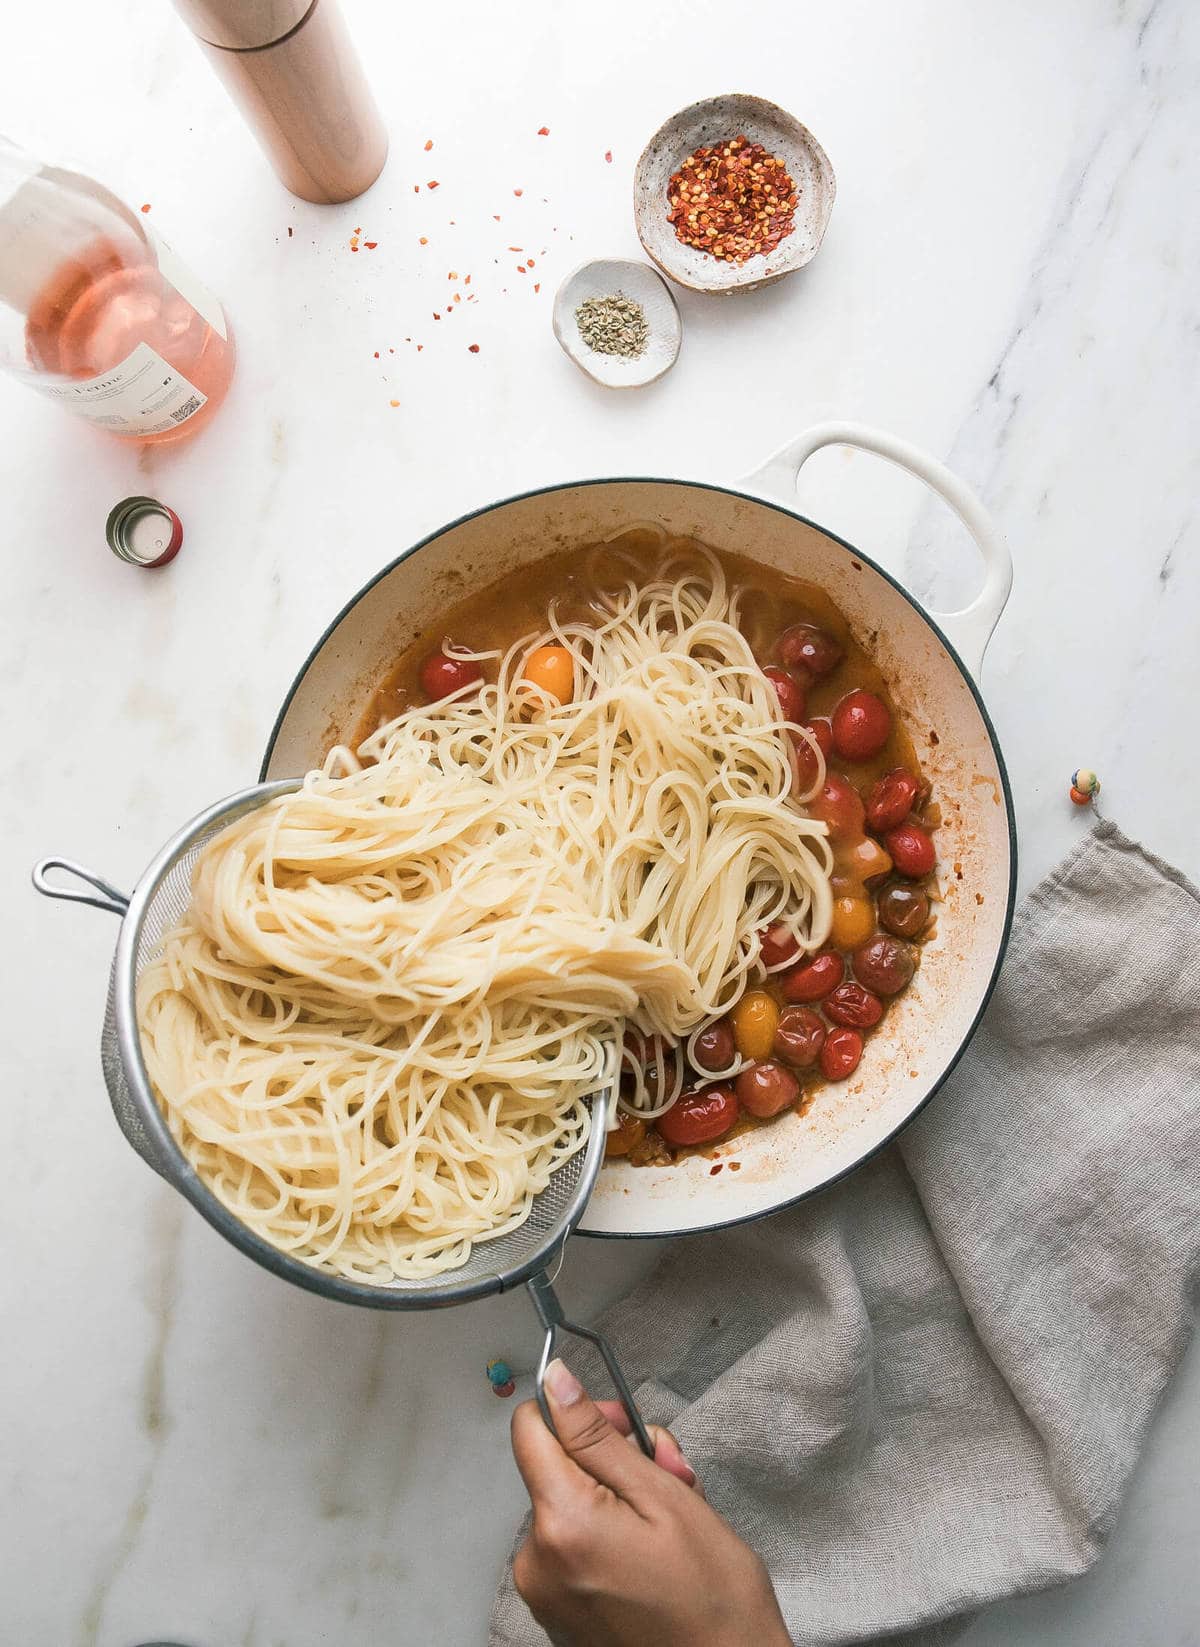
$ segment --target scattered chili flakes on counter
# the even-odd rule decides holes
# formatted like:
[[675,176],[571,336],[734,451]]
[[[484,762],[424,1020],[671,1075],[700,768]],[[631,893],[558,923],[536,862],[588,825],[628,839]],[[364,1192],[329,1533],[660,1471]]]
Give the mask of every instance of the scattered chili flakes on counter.
[[533,291],[536,293],[540,292],[540,283],[534,283],[533,287]]
[[288,238],[292,238],[294,233],[292,226],[288,226],[287,230],[287,234]]
[[140,208],[141,213],[146,214],[151,211],[151,203],[143,203]]
[[523,189],[519,188],[514,188],[513,192],[514,196],[519,197],[523,196]]
[[540,128],[539,127],[537,135],[544,137],[550,136],[550,132],[548,127],[544,126]]
[[428,244],[428,238],[422,235],[419,239],[419,244],[423,246]]
[[612,165],[613,158],[613,154],[611,150],[605,151],[604,158],[605,162]]
[[398,399],[393,399],[389,401],[390,406],[394,408],[399,407],[400,403]]
[[480,351],[480,346],[476,343],[468,346],[468,351],[474,354],[478,354]]
[[378,242],[362,242],[366,249],[373,250],[377,248]]
[[425,152],[431,151],[433,147],[433,139],[427,139],[424,145]]
[[427,189],[434,190],[439,187],[439,180],[429,180],[426,185]]
[[671,177],[667,191],[669,210],[667,215],[680,242],[724,260],[740,264],[771,251],[795,229],[796,186],[783,161],[741,133],[726,142],[697,148]]

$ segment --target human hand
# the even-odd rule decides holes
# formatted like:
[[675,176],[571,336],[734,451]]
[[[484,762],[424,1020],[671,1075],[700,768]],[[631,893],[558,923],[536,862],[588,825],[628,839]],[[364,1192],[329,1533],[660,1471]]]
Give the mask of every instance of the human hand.
[[533,1504],[532,1528],[513,1561],[516,1589],[558,1647],[760,1647],[791,1647],[764,1564],[706,1502],[693,1472],[669,1432],[651,1427],[657,1450],[653,1464],[628,1438],[631,1427],[619,1403],[594,1403],[560,1360],[546,1369],[546,1393],[559,1439],[545,1426],[535,1402],[523,1403],[512,1416],[512,1450]]

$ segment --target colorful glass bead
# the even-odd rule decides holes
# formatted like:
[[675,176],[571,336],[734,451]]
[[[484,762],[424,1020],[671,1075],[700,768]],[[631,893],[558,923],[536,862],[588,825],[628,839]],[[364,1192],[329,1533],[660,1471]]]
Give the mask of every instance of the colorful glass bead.
[[496,1358],[487,1362],[486,1371],[488,1379],[494,1394],[503,1398],[511,1397],[515,1391],[515,1380],[509,1365],[502,1359]]

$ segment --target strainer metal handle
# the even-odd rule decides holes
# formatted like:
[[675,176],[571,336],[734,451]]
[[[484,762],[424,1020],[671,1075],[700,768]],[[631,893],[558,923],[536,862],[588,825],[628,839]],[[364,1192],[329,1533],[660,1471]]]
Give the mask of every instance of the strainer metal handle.
[[[130,898],[105,879],[74,860],[51,856],[40,860],[32,871],[33,886],[42,894],[54,899],[85,904],[123,917],[128,910]],[[50,874],[55,871],[66,872],[93,890],[86,892],[57,880],[50,880]]]
[[585,1340],[596,1348],[603,1360],[642,1450],[653,1461],[655,1449],[632,1392],[610,1343],[599,1331],[570,1320],[565,1314],[545,1270],[528,1277],[527,1288],[545,1333],[543,1346],[536,1373],[536,1398],[544,1421],[552,1434],[556,1434],[544,1387],[546,1370],[555,1353],[557,1336],[560,1331]]

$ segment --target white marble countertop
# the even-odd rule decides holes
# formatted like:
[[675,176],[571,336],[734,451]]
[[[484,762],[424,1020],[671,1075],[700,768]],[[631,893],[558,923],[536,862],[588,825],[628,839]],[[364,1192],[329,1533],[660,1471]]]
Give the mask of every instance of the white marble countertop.
[[[1200,573],[1193,522],[1200,227],[1194,114],[1200,15],[1186,0],[1020,0],[985,8],[944,0],[671,4],[406,6],[345,0],[393,134],[389,169],[362,201],[326,211],[291,200],[274,181],[200,55],[165,4],[115,0],[103,6],[23,7],[6,24],[0,107],[12,137],[85,168],[140,206],[227,303],[239,335],[240,371],[223,415],[193,447],[144,459],[0,381],[0,494],[7,590],[0,609],[6,738],[4,907],[14,928],[6,970],[5,1272],[1,1300],[3,1640],[26,1647],[120,1647],[160,1637],[211,1647],[482,1643],[489,1595],[522,1506],[505,1439],[509,1407],[489,1394],[482,1365],[494,1353],[527,1368],[535,1323],[524,1297],[413,1319],[360,1313],[293,1291],[242,1260],[140,1164],[111,1122],[96,1049],[113,927],[102,915],[41,904],[28,887],[29,864],[51,849],[78,856],[127,885],[171,828],[210,798],[251,781],[277,704],[309,644],[344,598],[406,543],[462,510],[543,481],[621,471],[732,479],[810,421],[838,415],[884,426],[945,458],[977,487],[1012,540],[1018,581],[983,675],[1016,793],[1026,886],[1087,827],[1064,794],[1075,764],[1099,769],[1109,816],[1197,876],[1200,788],[1191,741]],[[549,330],[554,285],[585,255],[638,255],[629,208],[632,161],[660,118],[697,96],[756,90],[798,113],[830,152],[840,187],[826,244],[808,272],[730,302],[679,297],[686,332],[678,367],[650,390],[616,397],[588,383],[561,354]],[[1106,1561],[1071,1589],[1001,1607],[968,1630],[970,1647],[1196,1643],[1200,1356],[1194,1351],[1160,1418]],[[971,554],[902,477],[833,453],[806,470],[805,508],[934,595],[970,588]],[[111,503],[134,490],[161,495],[187,522],[184,551],[169,572],[142,575],[108,555],[102,528]],[[649,1247],[577,1242],[562,1283],[586,1308],[618,1292],[654,1255]],[[453,270],[472,273],[477,301],[442,321]]]

